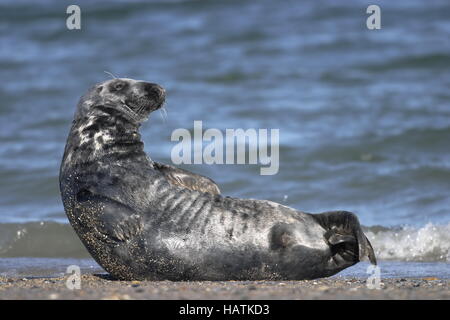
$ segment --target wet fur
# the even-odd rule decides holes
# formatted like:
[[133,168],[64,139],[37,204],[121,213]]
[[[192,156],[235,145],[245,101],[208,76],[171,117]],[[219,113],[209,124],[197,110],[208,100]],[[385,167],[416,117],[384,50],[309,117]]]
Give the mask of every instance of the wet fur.
[[[135,115],[124,110],[120,100],[104,99],[102,90],[113,81],[129,81],[130,86],[143,86],[132,79],[114,79],[93,87],[80,101],[67,142],[60,173],[61,195],[69,221],[92,256],[104,269],[119,279],[187,280],[310,279],[332,275],[368,256],[375,263],[373,250],[363,233],[355,214],[343,211],[313,215],[269,201],[224,197],[211,179],[153,161],[145,154],[138,129],[147,116],[141,108],[153,111],[162,106],[161,101],[153,101],[144,106],[141,98],[134,98],[140,105]],[[134,94],[140,91],[133,87]]]

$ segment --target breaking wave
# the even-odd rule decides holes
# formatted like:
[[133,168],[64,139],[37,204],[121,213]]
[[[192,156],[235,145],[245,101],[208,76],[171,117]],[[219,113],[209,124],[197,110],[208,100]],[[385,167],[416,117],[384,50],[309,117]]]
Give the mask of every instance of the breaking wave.
[[419,228],[407,226],[393,228],[389,228],[377,226],[366,228],[366,234],[373,246],[379,260],[415,261],[426,262],[438,261],[445,262],[450,262],[450,255],[449,251],[450,245],[450,223],[446,225],[440,225],[429,223],[424,226]]

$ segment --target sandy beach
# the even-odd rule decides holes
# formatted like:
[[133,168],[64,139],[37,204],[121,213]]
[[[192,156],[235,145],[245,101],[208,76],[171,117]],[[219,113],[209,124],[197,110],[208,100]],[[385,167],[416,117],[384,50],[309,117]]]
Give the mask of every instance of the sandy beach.
[[81,289],[70,290],[66,286],[67,277],[43,278],[0,278],[0,299],[43,299],[47,300],[74,299],[128,300],[137,299],[216,299],[220,300],[245,299],[368,299],[450,299],[449,279],[427,278],[400,278],[382,279],[380,290],[366,288],[366,279],[338,278],[331,278],[303,281],[258,281],[182,282],[160,281],[120,281],[114,280],[103,274],[82,275],[81,282]]
[[[13,316],[27,310],[14,305],[41,300],[54,306],[56,300],[157,300],[120,303],[164,305],[194,304],[194,300],[220,300],[218,305],[234,300],[292,300],[364,300],[361,304],[370,305],[372,300],[409,300],[396,303],[423,309],[430,318],[435,308],[425,308],[419,300],[437,300],[448,309],[450,297],[450,92],[450,1],[373,1],[303,1],[205,1],[191,0],[77,1],[75,6],[65,1],[4,0],[0,4],[1,69],[4,80],[0,89],[0,301],[13,306]],[[341,263],[356,244],[349,220],[314,219],[300,212],[316,213],[343,210],[355,213],[378,261],[376,273],[365,260],[326,278],[304,281],[117,281],[105,273],[116,269],[137,271],[137,276],[151,271],[164,277],[188,279],[212,279],[217,273],[237,270],[295,272],[296,276],[313,264],[311,276],[319,273],[318,260]],[[315,306],[314,314],[299,308],[287,320],[310,316],[331,318],[342,317],[393,316],[385,307],[365,308],[364,312],[342,306],[348,301],[338,301],[335,308]],[[202,194],[204,179],[156,166],[158,162],[213,179],[224,198]],[[87,308],[69,307],[61,313],[52,308],[28,308],[38,316],[71,316],[77,310],[92,318]],[[80,269],[81,288],[75,289],[68,286],[73,265]],[[370,289],[365,280],[376,275],[382,278],[379,289]],[[320,304],[324,301],[276,301],[280,304]],[[155,309],[146,306],[145,319],[160,318]],[[123,308],[125,319],[141,314],[132,309]],[[110,301],[90,301],[86,304],[118,304]],[[403,320],[407,306],[398,309]],[[340,269],[327,266],[327,274]],[[359,246],[364,237],[355,236]]]

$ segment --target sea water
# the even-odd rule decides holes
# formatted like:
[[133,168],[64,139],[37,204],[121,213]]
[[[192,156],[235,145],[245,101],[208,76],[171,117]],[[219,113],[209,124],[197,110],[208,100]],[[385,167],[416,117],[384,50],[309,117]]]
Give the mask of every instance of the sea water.
[[[59,195],[58,174],[66,138],[78,98],[92,85],[110,78],[105,70],[119,77],[127,77],[159,83],[167,89],[167,117],[154,113],[142,128],[145,149],[153,159],[171,164],[170,153],[175,144],[169,138],[178,127],[192,130],[195,120],[201,120],[205,129],[279,129],[279,169],[276,175],[260,176],[260,165],[181,165],[186,169],[209,176],[219,184],[223,194],[238,197],[268,199],[312,213],[340,209],[356,212],[380,260],[381,276],[436,276],[449,278],[450,196],[450,3],[446,1],[378,1],[381,11],[381,30],[367,30],[366,1],[237,1],[233,0],[199,1],[194,0],[105,2],[78,1],[82,15],[81,30],[67,30],[66,25],[66,3],[62,1],[4,1],[0,3],[0,260],[0,275],[52,275],[64,272],[67,265],[78,264],[86,271],[101,272],[79,241],[67,221]],[[361,264],[343,271],[344,276],[365,276],[367,264]]]

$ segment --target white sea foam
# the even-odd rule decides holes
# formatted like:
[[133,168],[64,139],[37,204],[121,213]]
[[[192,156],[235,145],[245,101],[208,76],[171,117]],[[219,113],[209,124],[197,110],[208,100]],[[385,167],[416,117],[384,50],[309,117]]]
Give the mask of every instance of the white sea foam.
[[366,230],[366,234],[373,246],[379,260],[417,261],[437,261],[450,262],[450,223],[443,225],[438,225],[429,223],[424,226],[419,228],[409,227],[393,228],[371,227]]

